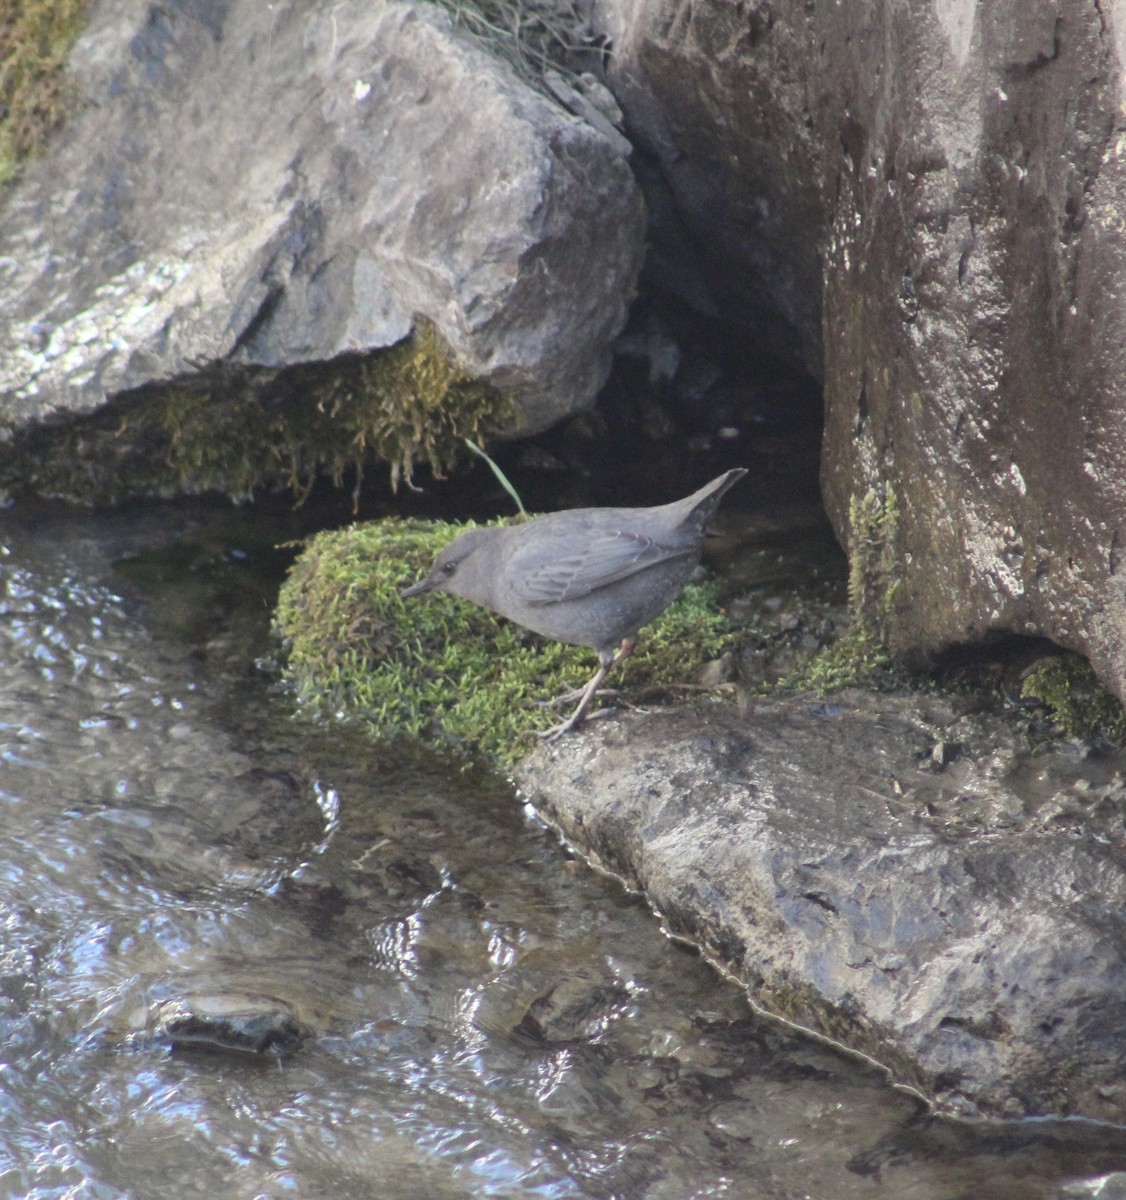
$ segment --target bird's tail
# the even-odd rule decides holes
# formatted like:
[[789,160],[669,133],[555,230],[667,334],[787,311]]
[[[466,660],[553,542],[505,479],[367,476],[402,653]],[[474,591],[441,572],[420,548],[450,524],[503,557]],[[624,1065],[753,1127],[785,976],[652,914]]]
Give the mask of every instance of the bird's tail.
[[726,492],[749,472],[744,468],[734,468],[715,478],[688,497],[679,502],[686,509],[686,520],[691,520],[700,527],[704,527],[710,522]]

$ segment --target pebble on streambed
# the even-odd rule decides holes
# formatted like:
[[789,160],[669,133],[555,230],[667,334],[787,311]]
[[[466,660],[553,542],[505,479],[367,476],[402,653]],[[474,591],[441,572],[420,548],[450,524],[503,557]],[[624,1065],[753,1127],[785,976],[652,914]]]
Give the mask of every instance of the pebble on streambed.
[[156,1037],[169,1042],[173,1049],[201,1049],[245,1055],[283,1057],[295,1052],[312,1033],[285,1002],[270,996],[234,993],[205,993],[166,1000],[156,1005],[151,1014],[151,1028]]

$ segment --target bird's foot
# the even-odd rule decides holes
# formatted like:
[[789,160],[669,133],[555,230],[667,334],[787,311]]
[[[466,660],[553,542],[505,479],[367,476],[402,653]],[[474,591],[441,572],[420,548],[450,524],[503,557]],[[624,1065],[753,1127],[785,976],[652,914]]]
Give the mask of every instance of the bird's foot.
[[579,694],[578,703],[573,713],[563,722],[539,735],[547,740],[554,740],[577,727],[583,720],[590,704],[596,695],[612,664],[608,657],[604,662],[600,655],[600,665],[595,674]]
[[583,723],[601,719],[613,715],[616,709],[610,707],[596,710],[591,713],[574,714],[566,720],[544,731],[537,731],[537,737],[546,743],[550,743],[556,741],[566,733],[571,732]]
[[[586,695],[586,688],[572,690],[559,696],[552,700],[531,702],[534,707],[541,708],[556,708],[579,701]],[[592,694],[592,698],[608,698],[619,699],[619,692],[615,689],[598,689]]]

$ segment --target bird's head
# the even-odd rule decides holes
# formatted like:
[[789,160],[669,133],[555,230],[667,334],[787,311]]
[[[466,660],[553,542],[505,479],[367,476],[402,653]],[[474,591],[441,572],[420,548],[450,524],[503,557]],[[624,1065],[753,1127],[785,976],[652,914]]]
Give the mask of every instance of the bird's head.
[[465,531],[441,550],[427,575],[416,583],[400,592],[400,598],[410,598],[436,589],[479,602],[485,601],[492,587],[491,567],[485,563],[480,552],[482,548],[492,542],[502,530],[495,528],[478,528]]

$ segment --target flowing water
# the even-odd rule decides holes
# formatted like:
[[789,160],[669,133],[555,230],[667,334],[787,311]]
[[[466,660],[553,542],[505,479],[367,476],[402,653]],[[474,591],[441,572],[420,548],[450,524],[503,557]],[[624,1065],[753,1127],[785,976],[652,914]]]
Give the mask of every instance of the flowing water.
[[252,662],[268,622],[269,587],[259,586],[251,523],[155,510],[105,517],[13,509],[0,519],[0,1197],[351,1198],[576,1197],[678,1200],[701,1197],[922,1200],[1126,1196],[1126,1144],[1120,1132],[1073,1122],[967,1127],[936,1119],[858,1062],[754,1016],[742,995],[688,950],[665,938],[642,902],[572,858],[499,777],[443,761],[416,743],[376,749],[346,733],[308,727]]

